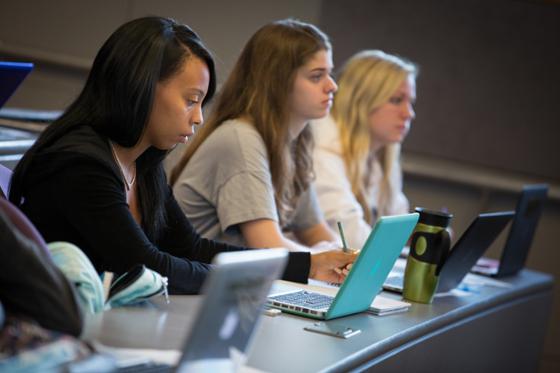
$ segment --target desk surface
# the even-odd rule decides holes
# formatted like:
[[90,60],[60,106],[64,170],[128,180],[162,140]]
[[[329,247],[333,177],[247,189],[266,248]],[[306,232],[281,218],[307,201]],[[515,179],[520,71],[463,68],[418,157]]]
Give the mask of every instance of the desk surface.
[[[448,296],[435,299],[433,304],[427,305],[414,303],[408,312],[380,317],[364,313],[329,321],[349,326],[363,332],[346,340],[309,332],[302,329],[314,320],[286,314],[275,317],[263,316],[254,338],[253,345],[247,365],[267,371],[278,371],[303,372],[329,370],[342,371],[369,366],[377,361],[381,362],[402,350],[403,346],[414,344],[440,332],[453,329],[457,325],[461,325],[488,313],[501,312],[517,304],[532,303],[537,305],[526,322],[538,322],[538,330],[546,324],[552,296],[553,278],[548,275],[524,269],[519,275],[506,279],[511,287],[480,287],[477,292],[464,297]],[[174,296],[169,306],[158,301],[148,307],[136,307],[112,310],[101,316],[88,320],[84,337],[88,339],[96,339],[106,345],[124,347],[180,349],[200,300],[197,296]],[[545,299],[544,303],[533,302],[533,299]],[[544,332],[535,334],[535,338],[539,340]],[[490,330],[491,335],[498,334],[499,330]],[[540,346],[537,342],[536,353],[540,353]],[[492,323],[482,328],[492,329]]]

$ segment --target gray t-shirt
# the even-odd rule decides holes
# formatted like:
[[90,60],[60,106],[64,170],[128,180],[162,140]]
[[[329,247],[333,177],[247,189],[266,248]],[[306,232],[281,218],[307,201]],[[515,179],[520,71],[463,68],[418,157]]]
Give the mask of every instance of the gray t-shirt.
[[[173,188],[174,194],[180,206],[197,231],[206,238],[215,239],[238,245],[246,245],[238,227],[239,223],[260,219],[269,219],[279,222],[266,148],[261,136],[251,124],[240,120],[230,120],[225,122],[214,131],[198,149],[185,168]],[[300,197],[292,220],[285,228],[289,231],[303,230],[317,224],[322,220],[313,185]]]

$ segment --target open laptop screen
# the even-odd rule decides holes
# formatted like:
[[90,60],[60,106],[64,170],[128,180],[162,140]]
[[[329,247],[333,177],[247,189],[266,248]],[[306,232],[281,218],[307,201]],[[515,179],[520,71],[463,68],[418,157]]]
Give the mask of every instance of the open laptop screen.
[[192,328],[185,342],[182,357],[177,371],[198,366],[207,367],[219,367],[221,363],[230,364],[233,353],[243,356],[247,352],[253,332],[260,317],[265,300],[274,280],[280,277],[287,261],[287,251],[280,249],[265,249],[263,250],[250,250],[243,252],[231,252],[218,254],[214,260],[215,267],[206,281],[202,291],[205,295]]
[[9,62],[0,62],[0,108],[4,105],[16,90],[21,83],[33,68],[33,63]]

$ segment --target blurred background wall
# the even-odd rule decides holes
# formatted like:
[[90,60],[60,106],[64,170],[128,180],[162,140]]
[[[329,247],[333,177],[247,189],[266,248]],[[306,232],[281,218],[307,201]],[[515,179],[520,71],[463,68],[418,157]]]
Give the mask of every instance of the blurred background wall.
[[[36,64],[35,69],[6,106],[46,110],[63,110],[80,91],[97,50],[114,29],[127,20],[146,15],[169,16],[188,24],[196,30],[216,56],[219,82],[223,82],[244,44],[257,28],[271,20],[292,17],[317,24],[330,36],[333,43],[335,65],[340,67],[348,57],[362,49],[380,49],[409,58],[421,67],[417,90],[416,118],[403,147],[403,167],[405,174],[405,192],[413,205],[437,209],[445,207],[455,215],[453,227],[458,237],[478,212],[514,209],[518,193],[524,183],[548,182],[551,189],[527,264],[530,268],[560,276],[560,256],[557,241],[560,224],[560,109],[560,1],[466,0],[377,0],[237,1],[213,0],[201,1],[179,0],[152,1],[146,0],[87,0],[79,1],[3,0],[0,6],[0,59],[30,61]],[[541,372],[560,372],[560,291],[556,285],[554,306],[540,367]],[[488,256],[498,257],[505,238],[503,234],[488,251]],[[168,158],[171,165],[182,149],[178,149]]]

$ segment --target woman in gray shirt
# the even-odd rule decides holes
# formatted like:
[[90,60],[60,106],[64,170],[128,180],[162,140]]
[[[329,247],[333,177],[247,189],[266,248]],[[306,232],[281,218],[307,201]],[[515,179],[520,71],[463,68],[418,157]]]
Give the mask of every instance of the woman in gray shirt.
[[[312,134],[307,125],[309,121],[327,115],[337,86],[330,75],[332,68],[331,46],[326,35],[312,25],[292,20],[283,20],[266,25],[256,32],[246,45],[230,76],[224,85],[209,120],[194,139],[171,174],[171,182],[177,201],[191,222],[203,236],[254,247],[284,247],[294,250],[304,250],[328,242],[327,247],[338,247],[336,235],[328,228],[319,210],[312,182],[313,174],[311,155],[312,147]],[[336,250],[330,255],[341,254]]]

